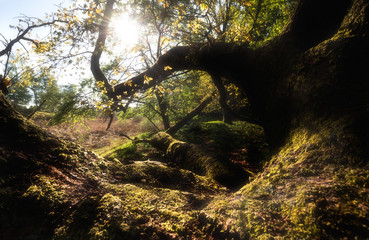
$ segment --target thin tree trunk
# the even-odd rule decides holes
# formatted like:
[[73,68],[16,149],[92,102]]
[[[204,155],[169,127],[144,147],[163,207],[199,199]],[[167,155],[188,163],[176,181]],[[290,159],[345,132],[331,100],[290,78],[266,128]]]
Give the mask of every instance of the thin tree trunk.
[[174,134],[196,116],[209,104],[210,104],[213,99],[215,92],[214,92],[205,96],[202,100],[198,106],[191,111],[183,118],[173,126],[171,128],[167,129],[166,133],[173,135]]
[[46,100],[47,99],[43,100],[35,110],[25,118],[30,119],[31,119],[35,113],[39,111],[46,102]]
[[163,122],[164,128],[166,130],[170,128],[170,123],[168,113],[168,104],[162,93],[158,90],[155,90],[155,95],[157,99],[159,107],[160,112],[159,113],[161,117]]
[[212,79],[214,84],[218,90],[219,96],[219,103],[222,109],[223,117],[223,122],[226,123],[232,123],[232,112],[230,108],[227,103],[227,93],[224,85],[222,80],[220,76],[216,74],[211,74]]

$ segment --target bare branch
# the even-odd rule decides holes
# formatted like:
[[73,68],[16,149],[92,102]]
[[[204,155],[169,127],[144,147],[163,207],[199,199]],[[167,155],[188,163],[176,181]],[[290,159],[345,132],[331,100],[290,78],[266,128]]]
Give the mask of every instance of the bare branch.
[[52,20],[54,21],[46,22],[39,24],[29,26],[24,30],[20,32],[16,38],[10,41],[2,51],[0,51],[0,57],[10,52],[11,52],[12,48],[14,45],[22,40],[25,40],[30,41],[30,39],[25,37],[32,29],[47,26],[52,25],[56,23],[57,22],[63,22],[59,20]]

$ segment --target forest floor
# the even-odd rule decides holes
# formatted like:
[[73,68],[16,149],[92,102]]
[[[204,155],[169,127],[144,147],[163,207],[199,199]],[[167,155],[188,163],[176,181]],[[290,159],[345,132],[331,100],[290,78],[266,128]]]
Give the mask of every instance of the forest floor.
[[[114,122],[110,130],[106,132],[106,124],[101,119],[87,120],[82,126],[66,124],[56,127],[46,125],[47,117],[40,114],[32,120],[48,132],[43,131],[16,115],[1,124],[2,132],[13,133],[0,146],[0,239],[7,239],[283,239],[287,236],[292,239],[366,239],[369,234],[368,168],[350,168],[322,163],[318,161],[326,152],[337,150],[321,146],[333,146],[324,143],[324,139],[298,132],[284,150],[272,157],[269,163],[263,165],[268,154],[261,127],[245,122],[235,122],[231,125],[216,121],[195,121],[179,131],[174,138],[196,144],[209,153],[234,163],[248,172],[251,180],[247,185],[244,180],[239,182],[239,188],[230,189],[211,178],[179,167],[161,152],[154,149],[147,144],[134,144],[122,135],[145,137],[153,128],[139,118]],[[12,128],[22,126],[18,132]],[[61,140],[54,135],[67,139]],[[14,125],[14,121],[18,121],[19,125]]]
[[[229,129],[219,122],[214,121],[209,124],[200,124],[201,121],[194,121],[194,123],[185,127],[174,136],[181,140],[200,145],[208,152],[216,152],[247,171],[253,174],[261,170],[263,160],[267,151],[267,146],[265,142],[263,130],[259,127],[251,124],[246,135],[242,134],[238,136],[237,131],[241,131],[243,126],[236,125],[231,133]],[[144,134],[157,132],[156,129],[149,121],[142,117],[137,117],[123,120],[115,118],[108,130],[107,128],[108,120],[101,117],[86,120],[76,123],[65,123],[53,126],[48,124],[51,115],[40,112],[33,117],[33,122],[37,125],[56,136],[76,143],[104,157],[108,157],[114,155],[114,150],[127,143],[131,142],[126,136],[133,138]],[[156,158],[159,151],[145,144],[134,149],[136,154],[132,156],[136,160],[147,160],[147,152],[151,153],[151,157]],[[131,156],[119,156],[122,158],[128,158]],[[162,127],[160,122],[155,125]],[[165,158],[163,154],[160,158]]]
[[[30,183],[26,184],[22,181],[21,202],[29,201],[39,209],[43,214],[27,214],[27,217],[37,231],[26,229],[20,233],[23,237],[36,236],[51,236],[55,239],[204,239],[213,234],[212,239],[225,239],[227,235],[239,239],[237,231],[231,222],[220,222],[216,219],[209,218],[201,212],[214,198],[222,199],[231,195],[232,191],[212,179],[178,167],[161,152],[145,144],[134,144],[123,135],[135,137],[154,130],[152,126],[139,117],[123,121],[115,120],[110,129],[106,131],[107,122],[100,119],[87,120],[82,124],[64,124],[57,126],[47,126],[48,114],[39,113],[31,121],[53,135],[66,140],[65,145],[58,154],[62,159],[48,159],[48,154],[41,149],[37,150],[46,157],[35,161],[49,162],[44,170],[34,170],[26,169],[27,174],[19,173],[26,176]],[[229,126],[215,120],[214,122],[196,122],[184,128],[175,136],[179,139],[201,145],[208,152],[223,154],[251,174],[255,173],[261,165],[251,160],[259,157],[260,152],[266,149],[261,129],[254,125],[239,123]],[[4,192],[4,196],[10,203],[19,197]],[[15,229],[9,228],[8,236],[15,234]],[[9,210],[11,215],[20,213]],[[240,181],[239,187],[245,182]],[[18,222],[14,226],[23,224]],[[44,229],[45,225],[49,230]],[[23,211],[28,211],[26,207]]]

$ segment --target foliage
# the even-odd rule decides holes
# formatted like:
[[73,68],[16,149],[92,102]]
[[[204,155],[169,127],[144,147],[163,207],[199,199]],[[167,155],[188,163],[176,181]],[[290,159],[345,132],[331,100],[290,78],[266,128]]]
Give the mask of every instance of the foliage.
[[[109,36],[107,44],[103,50],[106,54],[103,70],[110,84],[115,85],[126,80],[139,71],[150,66],[166,51],[179,44],[192,44],[206,41],[211,42],[221,41],[242,43],[247,42],[254,45],[276,35],[280,30],[293,6],[295,1],[291,0],[282,2],[274,0],[252,0],[248,1],[228,0],[210,1],[206,0],[160,1],[143,0],[137,1],[130,0],[124,2],[116,1],[112,21],[123,15],[128,15],[140,24],[140,38],[138,43],[129,50],[118,46],[119,42],[114,33]],[[33,53],[39,55],[39,62],[32,65],[28,64],[27,55],[9,52],[5,67],[6,75],[9,75],[12,83],[12,98],[21,103],[29,99],[23,87],[27,86],[33,91],[33,101],[36,106],[45,98],[49,99],[42,110],[54,112],[60,107],[57,118],[61,119],[61,111],[77,110],[69,116],[73,119],[85,109],[91,109],[79,106],[81,102],[89,102],[79,96],[80,100],[73,99],[65,100],[69,97],[61,97],[52,78],[57,73],[63,77],[74,74],[80,77],[87,73],[83,63],[87,63],[101,25],[105,3],[91,0],[74,1],[68,6],[62,6],[54,13],[50,13],[45,20],[36,20],[26,17],[21,20],[18,27],[20,35],[24,31],[27,35],[19,40],[25,41],[32,45]],[[214,89],[211,79],[198,72],[184,72],[177,76],[173,76],[150,92],[143,94],[136,95],[134,99],[142,107],[139,112],[152,121],[167,116],[172,123],[184,116],[210,89]],[[229,104],[236,108],[244,105],[245,98],[236,87],[228,84]],[[94,99],[97,108],[106,111],[108,115],[117,108],[116,104],[109,98]],[[31,32],[26,31],[27,26],[34,26],[41,27],[49,27],[51,33],[40,41]],[[169,108],[162,108],[158,102],[155,92],[159,92]],[[11,73],[10,69],[17,64],[17,73]],[[104,89],[103,82],[97,82],[97,88]],[[126,105],[127,101],[117,103],[121,107]],[[60,104],[56,101],[62,98],[66,99]],[[220,108],[213,103],[212,110]],[[20,93],[15,93],[17,88]]]
[[76,93],[74,86],[70,86],[64,90],[63,98],[62,98],[54,115],[49,123],[53,125],[58,124],[69,121],[75,123],[86,118],[92,117],[96,116],[96,112],[93,105],[91,105],[85,100],[81,94]]

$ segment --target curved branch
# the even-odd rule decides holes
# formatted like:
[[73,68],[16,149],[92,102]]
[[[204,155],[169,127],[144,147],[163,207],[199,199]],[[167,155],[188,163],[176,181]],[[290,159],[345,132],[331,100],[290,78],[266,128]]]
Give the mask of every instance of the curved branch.
[[105,47],[105,44],[108,33],[108,29],[110,21],[112,16],[114,3],[115,3],[115,0],[108,0],[106,4],[103,17],[104,16],[99,28],[99,34],[96,43],[95,48],[91,57],[90,69],[94,77],[97,82],[103,82],[104,84],[103,90],[106,90],[109,97],[114,98],[113,91],[113,89],[105,75],[102,71],[100,67],[100,59],[102,54]]
[[186,70],[200,70],[210,72],[222,72],[222,76],[240,66],[231,62],[237,59],[244,58],[249,55],[244,51],[251,51],[246,47],[228,43],[222,43],[204,44],[206,43],[193,46],[178,46],[171,49],[160,57],[154,65],[138,75],[123,83],[114,86],[114,93],[121,96],[122,98],[126,98],[140,91],[142,91],[154,86],[163,81],[173,74],[174,72]]

